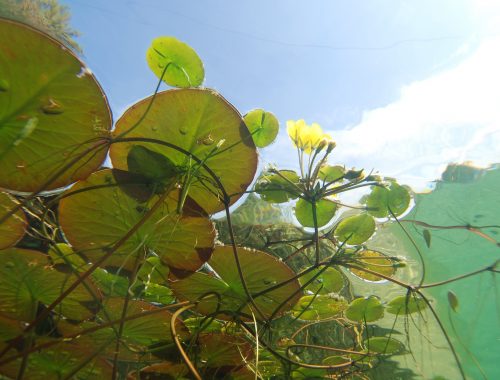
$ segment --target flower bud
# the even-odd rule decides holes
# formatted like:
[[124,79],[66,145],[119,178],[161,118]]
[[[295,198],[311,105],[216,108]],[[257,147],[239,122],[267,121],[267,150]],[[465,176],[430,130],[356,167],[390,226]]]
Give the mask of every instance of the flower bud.
[[327,153],[328,155],[336,146],[336,145],[335,141],[331,140],[328,142]]

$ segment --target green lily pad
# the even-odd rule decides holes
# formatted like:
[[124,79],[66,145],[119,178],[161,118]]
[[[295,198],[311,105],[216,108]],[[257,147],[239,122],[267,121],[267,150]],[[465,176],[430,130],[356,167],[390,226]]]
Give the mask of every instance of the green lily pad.
[[[145,214],[159,199],[158,195],[153,196],[144,204],[126,194],[116,182],[111,170],[102,170],[91,175],[87,180],[79,182],[65,193],[66,197],[61,200],[59,206],[59,221],[67,239],[78,253],[85,256],[89,261],[94,262],[102,256],[143,218]],[[143,263],[145,254],[149,251],[155,252],[163,262],[173,268],[191,271],[197,270],[210,256],[215,237],[215,232],[212,222],[202,214],[196,215],[196,207],[189,209],[191,202],[186,202],[183,216],[176,213],[179,194],[177,189],[168,194],[165,200],[137,231],[133,234],[103,263],[103,267],[131,270],[135,265],[136,259]]]
[[[185,364],[181,363],[165,362],[154,364],[141,369],[139,380],[146,380],[162,379],[170,380],[184,380],[189,378],[189,368]],[[131,379],[136,377],[137,373],[135,370],[128,375]]]
[[410,295],[408,296],[399,296],[391,300],[388,304],[386,310],[388,313],[395,314],[410,314],[424,310],[427,306],[426,302],[421,298],[415,295]]
[[[18,211],[5,220],[4,222],[0,223],[0,249],[4,249],[15,245],[24,235],[27,224],[26,216],[22,210],[18,210]],[[0,192],[0,218],[2,218],[14,208],[18,204],[16,200],[6,193]]]
[[[159,345],[174,345],[171,333],[170,325],[172,314],[166,310],[162,310],[148,302],[136,300],[129,300],[125,316],[126,317],[150,313],[124,322],[120,342],[120,350],[119,359],[124,360],[148,362],[151,358],[151,349]],[[113,358],[115,350],[116,334],[119,324],[115,324],[115,330],[111,327],[106,327],[81,336],[78,340],[80,344],[92,347],[98,347],[105,346],[102,356],[109,358]],[[103,304],[103,309],[99,314],[99,321],[105,323],[109,321],[121,320],[125,298],[108,298]],[[59,324],[60,331],[65,335],[75,334],[82,329],[95,328],[98,324],[91,322],[86,322],[78,326],[67,324]],[[189,335],[188,329],[181,320],[176,319],[176,332],[180,339],[186,339]]]
[[[395,269],[392,261],[383,254],[379,252],[371,250],[363,250],[358,253],[356,259],[356,265],[361,267],[388,277],[394,276]],[[366,272],[361,269],[350,268],[350,272],[362,279],[373,282],[381,282],[386,281],[384,278],[371,273]]]
[[300,191],[298,187],[300,180],[299,176],[293,170],[280,170],[279,174],[273,173],[268,173],[261,176],[257,181],[255,187],[255,191],[266,201],[272,203],[283,203],[296,198],[300,195]]
[[300,299],[294,307],[292,311],[293,316],[301,320],[310,321],[317,321],[331,318],[343,312],[348,307],[348,303],[343,297],[333,294],[321,294],[316,296],[312,295],[307,295],[300,298]]
[[384,308],[380,301],[377,297],[371,296],[366,298],[358,298],[352,301],[349,306],[345,312],[345,316],[350,320],[356,322],[362,323],[367,322],[372,322],[378,320],[382,318],[384,314]]
[[[228,194],[235,194],[231,199],[231,204],[235,202],[247,188],[254,178],[257,162],[256,149],[249,132],[237,110],[220,95],[210,89],[181,89],[158,93],[151,105],[151,98],[144,99],[129,108],[119,120],[113,133],[115,137],[155,139],[180,147],[201,160],[219,177]],[[209,213],[222,210],[224,206],[218,194],[220,193],[213,179],[206,169],[196,167],[196,163],[191,157],[169,147],[155,143],[134,141],[114,143],[109,151],[114,168],[122,170],[129,170],[128,158],[130,150],[138,145],[167,157],[183,174],[191,173],[193,178],[188,195]]]
[[160,184],[171,179],[176,177],[179,173],[179,171],[175,165],[165,156],[140,145],[134,145],[130,150],[127,157],[127,162],[128,168],[131,173],[143,175],[149,181]]
[[[69,161],[76,159],[79,154],[95,145],[97,140],[109,137],[111,123],[111,116],[106,98],[95,78],[79,59],[61,44],[50,37],[25,25],[3,19],[0,22],[0,80],[8,84],[5,90],[0,92],[0,159],[2,170],[0,178],[0,187],[21,192],[34,192]],[[86,177],[102,164],[106,156],[107,150],[102,148],[78,160],[78,162],[59,176],[43,190],[50,190],[59,188]]]
[[[304,289],[316,294],[316,293],[320,294],[337,293],[341,291],[344,286],[344,278],[340,272],[333,268],[330,267],[325,270],[313,281]],[[302,286],[308,282],[312,278],[321,270],[319,269],[315,269],[300,277],[299,281]]]
[[[71,379],[80,380],[97,380],[108,379],[112,377],[112,366],[100,357],[92,358],[93,354],[93,349],[72,343],[62,343],[47,350],[37,351],[30,354],[24,373],[24,378],[33,380],[61,379],[66,378],[72,374]],[[15,379],[21,366],[22,359],[21,358],[0,366],[0,374]]]
[[[32,321],[37,313],[39,304],[48,305],[57,299],[61,293],[71,285],[76,280],[76,276],[69,273],[60,272],[50,267],[48,256],[36,251],[21,249],[11,248],[0,251],[0,312],[10,318],[26,321]],[[79,285],[56,307],[55,311],[70,319],[77,320],[83,320],[93,316],[97,305],[94,299],[83,285]],[[94,294],[99,293],[94,288]],[[93,285],[87,282],[88,287]]]
[[147,52],[146,58],[149,66],[156,76],[171,86],[184,88],[187,87],[196,87],[201,85],[204,79],[204,69],[202,61],[194,50],[188,45],[173,37],[167,36],[163,36],[154,39]]
[[205,334],[200,334],[198,339],[199,349],[200,347],[199,359],[203,366],[208,367],[217,368],[227,366],[240,366],[244,363],[253,360],[253,349],[249,342],[240,336],[217,333],[207,333]]
[[[196,305],[199,312],[206,315],[214,313],[217,308],[217,297],[209,294],[219,294],[221,301],[219,319],[232,319],[232,314],[240,311],[246,319],[251,319],[252,312],[241,282],[231,246],[220,246],[215,249],[208,263],[219,276],[211,275],[197,272],[184,279],[172,282],[171,287],[178,298],[182,300],[195,301],[207,296]],[[268,318],[279,308],[274,316],[280,316],[295,304],[302,294],[299,290],[299,282],[295,279],[280,287],[265,294],[257,296],[256,294],[270,287],[291,279],[295,274],[290,268],[269,254],[260,251],[238,248],[237,250],[242,272],[248,288],[261,312]],[[261,318],[257,311],[253,311],[257,319]],[[296,292],[295,296],[286,302],[285,301]]]
[[[317,227],[321,227],[329,223],[332,219],[338,207],[336,203],[328,199],[321,199],[316,202],[316,215]],[[315,227],[313,215],[313,206],[310,202],[300,198],[295,207],[295,215],[300,224],[305,227]]]
[[406,351],[404,344],[397,340],[393,338],[387,337],[373,337],[368,340],[364,340],[364,346],[368,348],[370,352],[374,352],[379,354],[388,355],[392,355],[404,353]]
[[407,209],[409,205],[411,197],[407,188],[398,184],[392,180],[388,187],[374,186],[370,194],[366,200],[366,205],[371,210],[367,211],[373,216],[381,218],[391,215],[389,208],[396,217],[404,213]]
[[275,139],[279,131],[279,122],[273,114],[260,109],[256,109],[249,112],[244,116],[244,120],[252,136],[254,142],[257,147],[262,148],[271,144]]
[[367,214],[361,214],[344,218],[338,225],[334,233],[335,237],[340,241],[352,245],[356,245],[364,243],[372,236],[375,231],[375,222],[374,218]]
[[339,165],[334,166],[328,165],[324,165],[326,166],[322,166],[318,174],[318,178],[323,180],[324,182],[328,182],[339,181],[343,179],[346,171],[344,167]]

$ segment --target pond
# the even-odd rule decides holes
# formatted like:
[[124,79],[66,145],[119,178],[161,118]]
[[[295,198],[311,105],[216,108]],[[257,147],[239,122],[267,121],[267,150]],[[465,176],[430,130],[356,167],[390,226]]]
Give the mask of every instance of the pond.
[[[116,378],[197,378],[196,366],[204,378],[500,379],[500,305],[498,267],[500,255],[500,6],[496,1],[478,0],[363,3],[320,1],[181,1],[23,1],[7,0],[1,5],[0,17],[23,22],[62,41],[52,53],[45,38],[17,24],[1,24],[9,37],[0,37],[0,149],[2,222],[11,223],[0,227],[0,254],[4,255],[0,288],[0,378],[29,378],[42,369],[57,378],[111,377]],[[30,353],[49,341],[78,336],[79,327],[108,333],[90,333],[71,354],[57,346],[56,353],[78,364],[60,364],[51,354]],[[94,153],[71,174],[60,168],[86,149]],[[122,321],[134,311],[158,316],[141,326]],[[71,281],[78,282],[73,299],[57,299]],[[273,129],[274,116],[281,129],[270,139],[251,127]],[[177,303],[179,314],[156,314],[151,310]],[[36,267],[28,281],[18,283],[15,275]],[[305,270],[312,285],[288,277]],[[52,66],[54,76],[44,81],[42,68]],[[45,94],[53,78],[58,78],[57,91]],[[6,237],[16,228],[23,231],[8,244]],[[183,231],[179,240],[159,231]],[[91,266],[88,283],[77,278]],[[42,105],[31,106],[28,88]],[[105,325],[115,319],[120,321],[118,330]],[[169,53],[177,71],[169,75]],[[27,258],[11,264],[22,249]],[[41,287],[49,278],[60,287]],[[22,221],[20,226],[6,216],[9,212]],[[164,332],[156,336],[155,324],[162,324]],[[87,65],[82,70],[70,51]],[[71,105],[75,99],[82,102],[76,112]],[[171,86],[185,89],[162,93]],[[45,125],[58,117],[65,122]],[[112,333],[127,336],[115,341]],[[64,74],[74,65],[75,75]],[[110,169],[94,172],[102,164]],[[259,280],[271,291],[254,284]]]

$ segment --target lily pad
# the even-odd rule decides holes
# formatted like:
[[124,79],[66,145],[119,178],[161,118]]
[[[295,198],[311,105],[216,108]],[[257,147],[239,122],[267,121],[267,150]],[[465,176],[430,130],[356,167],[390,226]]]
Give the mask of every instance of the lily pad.
[[208,367],[217,368],[227,366],[240,366],[244,363],[252,360],[254,355],[252,347],[248,341],[241,337],[233,335],[216,333],[209,333],[207,334],[200,334],[198,341],[199,347],[200,349],[199,358],[203,366]]
[[[206,315],[214,313],[217,309],[218,298],[215,294],[220,296],[220,313],[217,318],[229,320],[234,313],[240,313],[247,319],[251,319],[252,311],[239,276],[238,271],[233,254],[232,247],[226,246],[220,246],[215,249],[208,263],[218,275],[216,276],[197,272],[182,280],[175,281],[170,285],[179,299],[184,300],[196,301],[202,299],[196,307],[199,312]],[[269,254],[259,251],[242,248],[237,248],[241,269],[248,288],[261,312],[268,318],[272,315],[279,316],[288,310],[295,304],[302,294],[299,290],[299,284],[296,279],[291,280],[296,275],[290,268]],[[257,294],[262,291],[287,280],[291,282],[262,295]],[[257,312],[253,311],[257,319],[262,317]],[[296,292],[295,296],[291,297]],[[285,302],[290,297],[292,298]]]
[[350,320],[356,322],[362,323],[367,322],[372,322],[378,320],[382,318],[384,314],[384,308],[380,301],[377,297],[372,296],[365,298],[358,298],[353,300],[345,312],[345,316]]
[[146,58],[149,66],[156,76],[168,84],[175,87],[196,87],[201,85],[204,79],[204,69],[202,61],[194,50],[188,45],[173,37],[167,36],[163,36],[154,39],[147,52]]
[[325,294],[321,295],[307,295],[302,297],[293,308],[292,312],[294,317],[306,321],[317,321],[331,318],[343,312],[348,307],[348,303],[343,297],[333,294]]
[[392,215],[398,216],[404,213],[407,209],[409,205],[411,197],[407,188],[398,184],[392,180],[388,186],[389,187],[374,186],[370,194],[366,200],[366,204],[369,209],[369,213],[374,216],[380,218],[386,217]]
[[[329,223],[332,219],[338,207],[336,203],[328,199],[321,199],[316,202],[316,226],[321,227]],[[313,206],[310,202],[300,198],[295,207],[295,215],[300,224],[305,227],[315,227],[315,223],[313,215]]]
[[298,187],[300,179],[296,172],[289,170],[280,170],[279,173],[266,173],[259,178],[255,186],[255,191],[266,201],[272,203],[283,203],[296,198],[300,195],[300,191]]
[[[141,369],[139,379],[142,380],[149,380],[162,379],[162,378],[170,380],[183,380],[189,378],[189,368],[185,364],[181,363],[165,362],[154,364]],[[135,378],[138,372],[134,371],[129,374],[129,378]]]
[[[337,293],[341,291],[344,286],[344,278],[340,272],[333,268],[330,267],[326,269],[309,284],[305,289],[307,291],[320,294]],[[312,278],[321,270],[319,269],[315,269],[300,277],[299,281],[302,286],[308,282]]]
[[403,343],[393,338],[387,337],[373,337],[368,340],[364,340],[364,346],[368,348],[370,352],[374,352],[380,354],[387,355],[391,355],[400,354],[405,352],[405,347]]
[[[126,235],[133,227],[143,219],[150,208],[161,199],[159,195],[152,196],[146,203],[142,203],[126,194],[116,182],[111,170],[102,170],[91,175],[87,180],[79,182],[66,192],[59,205],[59,220],[65,236],[79,254],[84,255],[89,261],[94,262],[106,254],[107,250]],[[197,270],[210,256],[215,237],[215,231],[212,223],[195,205],[189,206],[192,202],[186,202],[183,216],[176,213],[180,191],[176,189],[171,192],[152,215],[103,263],[102,267],[130,270],[135,266],[136,260],[143,263],[146,252],[154,251],[164,263],[176,269],[192,271]]]
[[[71,285],[76,279],[76,275],[60,272],[50,267],[48,256],[36,251],[22,249],[10,248],[0,251],[0,305],[0,312],[7,317],[30,322],[37,315],[39,304],[48,305],[57,299],[61,293]],[[95,301],[84,286],[80,285],[69,294],[55,310],[71,320],[83,320],[93,316],[97,306]],[[94,288],[94,294],[99,293]],[[92,285],[87,281],[88,286]]]
[[[379,252],[371,250],[363,250],[357,254],[356,265],[374,272],[378,273],[387,277],[391,277],[396,272],[392,261],[383,254]],[[351,268],[349,271],[361,279],[373,282],[381,282],[386,281],[384,278],[371,273],[369,273],[360,269]]]
[[427,306],[426,302],[420,297],[415,295],[411,295],[405,296],[399,296],[391,300],[388,304],[386,309],[388,313],[395,314],[410,314],[424,310]]
[[334,233],[335,237],[340,241],[352,245],[356,245],[361,244],[368,240],[372,236],[375,231],[375,221],[369,214],[361,214],[344,218],[338,225]]
[[[4,249],[15,245],[24,235],[27,224],[26,216],[22,210],[19,210],[12,215],[0,224],[0,249]],[[19,203],[6,193],[0,192],[0,218],[2,218],[14,208]]]
[[[71,378],[77,380],[97,380],[108,379],[112,377],[112,367],[102,358],[93,358],[93,350],[73,343],[63,343],[52,347],[48,350],[36,351],[30,354],[24,373],[24,378],[32,380],[62,379],[72,375]],[[0,367],[0,374],[8,376],[10,378],[16,378],[23,361],[19,358]]]
[[[95,78],[79,59],[60,43],[48,36],[23,24],[3,19],[0,22],[0,80],[8,84],[5,91],[0,91],[0,159],[2,170],[0,181],[0,187],[21,192],[34,192],[54,174],[72,160],[76,160],[81,153],[95,145],[101,139],[108,138],[111,125],[111,116],[106,98]],[[59,188],[86,177],[102,164],[108,149],[102,146],[82,158],[43,189],[50,190]]]
[[328,165],[324,165],[326,166],[322,166],[318,174],[318,178],[319,178],[328,183],[328,182],[341,181],[344,177],[346,171],[344,167],[339,165],[334,166]]
[[262,148],[271,144],[275,139],[279,131],[279,122],[273,114],[260,109],[256,109],[249,112],[244,116],[244,120],[252,136],[254,142],[257,147]]
[[[231,197],[231,204],[235,202],[247,188],[254,178],[257,162],[256,149],[249,132],[237,110],[220,95],[210,89],[182,89],[162,92],[157,94],[153,102],[151,98],[143,99],[128,109],[118,121],[113,133],[116,138],[121,137],[143,139],[153,139],[180,147],[201,160],[219,177],[227,193],[235,195]],[[139,145],[164,156],[184,173],[192,174],[193,181],[189,188],[189,196],[209,213],[222,210],[224,206],[220,196],[220,191],[208,171],[197,164],[193,158],[176,150],[159,143],[140,141],[114,143],[109,151],[114,168],[126,171],[130,170],[128,160],[129,151]]]

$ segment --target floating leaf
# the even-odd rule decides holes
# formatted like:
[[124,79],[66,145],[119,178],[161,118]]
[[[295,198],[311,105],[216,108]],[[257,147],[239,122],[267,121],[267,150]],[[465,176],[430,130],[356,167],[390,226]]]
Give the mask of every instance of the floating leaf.
[[227,366],[238,366],[253,359],[253,351],[252,347],[248,341],[241,337],[233,335],[216,333],[210,333],[206,334],[200,334],[198,339],[199,349],[200,349],[199,358],[204,367],[208,367],[217,368]]
[[372,322],[378,320],[382,318],[384,314],[384,308],[379,299],[375,296],[371,296],[366,298],[358,298],[353,300],[345,312],[345,316],[352,321],[361,323],[368,322]]
[[[371,250],[363,250],[356,255],[356,265],[361,267],[388,277],[390,277],[396,272],[392,261],[383,254],[379,252]],[[381,282],[386,281],[384,278],[371,273],[366,272],[361,269],[350,268],[351,273],[364,280],[375,282]]]
[[[94,145],[101,139],[108,138],[111,125],[111,117],[106,98],[91,72],[67,49],[60,43],[42,33],[22,24],[2,19],[0,23],[0,77],[9,83],[9,89],[0,92],[0,157],[2,172],[0,179],[0,187],[23,192],[37,191],[47,180],[66,164]],[[59,188],[86,177],[102,164],[108,151],[102,146],[81,159],[44,188],[48,190]]]
[[333,294],[326,294],[322,295],[307,295],[300,298],[300,299],[294,307],[292,311],[293,316],[301,320],[310,321],[317,321],[331,318],[343,312],[348,307],[348,303],[343,297]]
[[251,111],[244,116],[244,120],[252,136],[254,142],[257,147],[262,148],[271,144],[275,139],[279,131],[279,122],[273,114],[260,109],[256,109]]
[[173,37],[163,36],[154,39],[150,47],[147,52],[146,58],[149,66],[156,76],[168,84],[175,87],[196,87],[202,84],[204,77],[204,70],[202,61],[194,50],[188,45]]
[[[188,378],[189,374],[189,368],[185,364],[181,363],[165,362],[154,364],[141,369],[139,377],[140,380],[145,380],[166,379],[171,380],[184,379]],[[128,375],[131,379],[136,377],[137,372],[133,371]]]
[[[49,267],[48,256],[36,251],[21,249],[11,248],[0,252],[0,312],[8,317],[25,321],[32,321],[38,312],[38,304],[48,305],[55,301],[63,291],[69,287],[77,279],[75,275],[60,272]],[[83,285],[79,285],[56,307],[55,311],[70,319],[77,320],[84,320],[94,315],[96,302],[89,292]],[[98,294],[97,289],[93,289],[93,294]],[[92,286],[91,282],[87,282],[87,286]]]
[[[308,285],[305,289],[306,290],[313,293],[323,294],[334,293],[338,293],[344,286],[344,278],[340,272],[333,268],[327,268]],[[300,277],[299,281],[302,286],[319,273],[320,269],[315,269]]]
[[364,340],[364,346],[368,348],[370,352],[374,352],[379,354],[388,355],[393,355],[400,354],[405,352],[405,348],[404,344],[397,340],[393,338],[387,337],[373,337],[368,340]]
[[430,248],[431,244],[431,234],[429,230],[425,229],[423,231],[423,236],[425,241],[428,248]]
[[255,188],[256,191],[265,201],[273,203],[283,203],[296,198],[299,196],[300,191],[298,187],[300,180],[299,176],[294,171],[288,170],[280,170],[279,174],[273,173],[266,174],[260,177],[257,181]]
[[[111,170],[102,170],[91,175],[87,180],[79,182],[65,193],[66,197],[61,200],[59,207],[59,220],[66,238],[78,252],[94,262],[100,258],[117,242],[121,239],[138,223],[144,218],[146,214],[159,200],[159,195],[151,197],[145,204],[130,197],[117,186]],[[215,233],[212,222],[205,216],[197,214],[188,208],[190,201],[185,204],[185,213],[189,212],[192,216],[180,215],[176,212],[179,194],[177,189],[171,192],[151,216],[103,263],[103,267],[131,270],[137,261],[142,262],[146,252],[150,250],[155,252],[165,264],[177,269],[195,271],[209,258],[214,243]]]
[[[201,313],[206,315],[214,313],[217,309],[218,298],[215,294],[219,295],[221,304],[219,310],[224,311],[216,316],[220,319],[231,319],[231,313],[236,313],[240,310],[245,318],[252,319],[250,305],[241,282],[231,247],[222,246],[215,249],[208,263],[218,275],[218,277],[197,272],[186,278],[172,283],[171,287],[179,299],[184,300],[197,301],[204,297],[197,305],[197,310]],[[294,272],[287,266],[269,254],[260,251],[238,248],[237,250],[242,272],[248,288],[261,312],[268,318],[279,308],[275,316],[281,315],[295,304],[302,294],[299,290],[299,284],[297,280],[291,280],[285,285],[261,295],[256,295],[272,286],[291,279],[295,276]],[[255,317],[260,318],[259,314],[254,310]],[[295,296],[291,297],[295,292]]]
[[406,187],[400,185],[393,181],[391,181],[388,187],[374,186],[370,194],[366,200],[366,204],[369,209],[369,213],[374,216],[381,218],[393,215],[398,216],[404,213],[408,207],[410,202],[410,194]]
[[[100,347],[95,347],[94,349],[73,343],[62,343],[52,347],[48,350],[36,351],[30,354],[24,373],[24,378],[34,380],[62,379],[71,376],[72,379],[79,380],[99,380],[112,378],[112,367],[103,359],[98,357],[94,358],[93,351]],[[8,376],[10,378],[16,378],[22,365],[22,358],[0,366],[0,374]]]
[[369,214],[361,214],[344,218],[338,225],[334,233],[336,238],[340,241],[352,245],[356,245],[361,244],[368,240],[372,236],[375,231],[375,221]]
[[[316,201],[316,226],[321,227],[329,223],[332,219],[338,207],[336,203],[328,199],[321,199],[318,201]],[[295,207],[295,215],[300,224],[305,227],[315,227],[315,223],[313,215],[313,204],[306,200],[301,198],[297,203]]]
[[[169,345],[173,344],[170,325],[172,315],[168,310],[164,310],[147,302],[135,300],[129,300],[124,318],[141,314],[140,318],[130,319],[124,322],[120,342],[120,360],[135,360],[148,361],[146,354],[150,353],[150,349],[159,345]],[[116,330],[110,327],[105,327],[91,333],[83,335],[79,339],[80,343],[93,347],[105,347],[103,355],[108,358],[113,358],[115,350],[115,344],[108,344],[116,341]],[[124,305],[124,298],[108,298],[103,304],[103,309],[99,314],[99,318],[103,323],[121,319]],[[91,321],[77,326],[61,323],[59,327],[64,335],[75,334],[83,328],[94,328],[99,325]],[[189,335],[188,329],[181,320],[177,319],[175,324],[177,333],[180,339],[186,339]]]
[[318,174],[318,178],[319,178],[326,182],[330,182],[339,181],[343,179],[345,174],[345,169],[344,167],[339,165],[334,166],[328,165],[324,165],[326,166],[322,166]]
[[[19,210],[7,218],[4,222],[0,223],[0,249],[4,249],[15,245],[24,235],[27,224],[26,216],[22,210]],[[0,192],[0,219],[4,217],[8,213],[19,203],[6,193]]]
[[458,311],[459,303],[458,298],[454,292],[450,290],[447,294],[449,304],[453,311],[456,312]]
[[427,306],[426,302],[421,297],[411,294],[407,296],[399,296],[390,301],[386,309],[388,313],[395,314],[410,314],[424,310]]
[[[135,146],[143,146],[149,150],[163,155],[184,173],[192,173],[194,177],[188,195],[209,213],[222,210],[224,205],[219,196],[220,191],[210,173],[204,168],[197,168],[195,161],[190,154],[202,160],[220,180],[228,194],[236,194],[231,197],[231,203],[235,203],[253,180],[257,163],[257,153],[250,134],[237,110],[216,92],[206,89],[181,89],[158,93],[151,104],[151,98],[144,99],[129,108],[119,120],[113,133],[115,137],[124,135],[128,138],[153,139],[160,142],[124,142],[112,144],[110,155],[114,169],[129,170],[127,160],[130,150]],[[170,147],[164,146],[161,142],[172,144],[190,153],[182,153]]]
[[179,171],[175,165],[165,156],[140,145],[134,145],[130,150],[127,157],[127,161],[128,169],[131,173],[143,175],[145,177],[153,183],[161,184],[166,180],[175,178],[178,175]]

